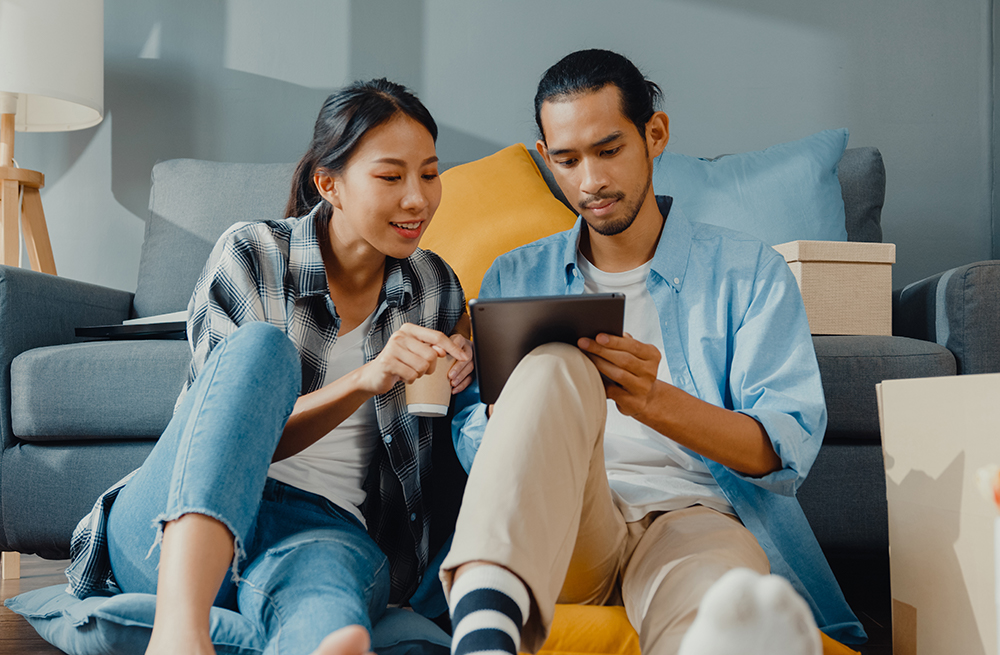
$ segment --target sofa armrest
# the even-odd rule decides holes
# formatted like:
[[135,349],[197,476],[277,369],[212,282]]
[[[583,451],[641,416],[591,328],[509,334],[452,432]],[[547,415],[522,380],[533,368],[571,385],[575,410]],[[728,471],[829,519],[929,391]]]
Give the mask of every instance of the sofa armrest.
[[13,442],[10,408],[10,368],[12,360],[23,352],[37,347],[70,343],[82,340],[75,337],[74,329],[81,326],[119,323],[128,318],[133,297],[132,293],[13,267],[0,266],[0,323],[4,327],[0,332],[0,445],[6,450]]
[[930,341],[944,346],[954,353],[959,374],[971,374],[1000,372],[1000,278],[1000,260],[989,260],[961,266],[914,283],[894,293],[893,304],[893,334]]

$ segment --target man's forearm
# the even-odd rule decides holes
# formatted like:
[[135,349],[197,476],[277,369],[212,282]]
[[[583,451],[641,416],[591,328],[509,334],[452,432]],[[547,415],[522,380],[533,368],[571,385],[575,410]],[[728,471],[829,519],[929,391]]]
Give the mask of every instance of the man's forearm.
[[782,465],[763,426],[752,417],[707,403],[665,382],[657,381],[653,389],[653,398],[642,415],[635,415],[636,419],[680,444],[706,457],[746,475],[759,477],[780,469]]

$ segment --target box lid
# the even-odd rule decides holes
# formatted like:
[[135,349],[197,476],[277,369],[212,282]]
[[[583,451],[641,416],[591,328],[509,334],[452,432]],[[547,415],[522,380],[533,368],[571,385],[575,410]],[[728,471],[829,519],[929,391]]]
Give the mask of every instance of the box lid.
[[787,262],[803,262],[807,261],[822,262],[843,262],[886,263],[891,264],[895,262],[895,244],[885,243],[821,241],[797,240],[776,245],[772,247],[781,254]]

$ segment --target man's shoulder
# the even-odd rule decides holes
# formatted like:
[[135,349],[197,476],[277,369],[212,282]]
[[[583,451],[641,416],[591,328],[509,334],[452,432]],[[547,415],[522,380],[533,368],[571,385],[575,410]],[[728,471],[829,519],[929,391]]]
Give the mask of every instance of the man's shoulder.
[[774,264],[777,260],[784,261],[778,252],[755,236],[732,229],[711,224],[691,221],[692,256],[705,259],[705,263],[711,263],[715,267],[723,267],[736,270],[759,269]]
[[577,233],[577,227],[568,230],[556,233],[513,249],[497,257],[495,262],[503,266],[518,265],[528,262],[535,263],[544,263],[561,259]]

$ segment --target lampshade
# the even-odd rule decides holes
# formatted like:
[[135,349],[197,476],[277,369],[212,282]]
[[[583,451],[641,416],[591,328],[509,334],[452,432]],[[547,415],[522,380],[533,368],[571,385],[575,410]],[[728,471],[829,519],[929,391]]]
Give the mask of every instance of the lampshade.
[[[20,131],[61,131],[81,129],[96,125],[104,118],[104,75],[103,0],[0,0],[0,95],[16,93],[15,130]],[[14,97],[7,95],[3,113],[11,113]]]

